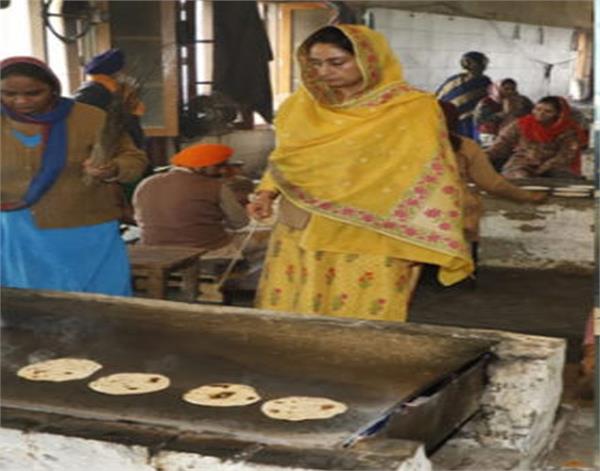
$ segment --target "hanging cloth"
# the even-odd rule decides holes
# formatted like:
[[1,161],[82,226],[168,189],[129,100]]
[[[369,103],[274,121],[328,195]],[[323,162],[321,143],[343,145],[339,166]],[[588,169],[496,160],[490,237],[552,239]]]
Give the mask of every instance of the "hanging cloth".
[[273,116],[272,96],[269,72],[269,62],[273,58],[267,34],[263,23],[259,15],[256,1],[213,1],[214,49],[213,78],[213,90],[221,92],[240,104],[244,105],[257,112],[268,122],[272,122]]

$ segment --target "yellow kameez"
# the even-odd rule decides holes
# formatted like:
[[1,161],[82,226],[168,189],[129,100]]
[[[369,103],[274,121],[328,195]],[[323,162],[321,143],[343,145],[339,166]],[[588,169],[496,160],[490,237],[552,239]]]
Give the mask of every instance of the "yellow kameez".
[[301,248],[302,231],[279,223],[273,232],[255,304],[265,309],[312,314],[316,313],[341,317],[349,317],[391,321],[405,321],[407,314],[407,307],[420,266],[404,260],[383,255],[359,254],[305,250]]
[[415,267],[424,262],[440,266],[440,282],[450,285],[470,275],[472,264],[462,232],[462,191],[458,172],[441,112],[433,96],[413,88],[403,81],[401,69],[382,35],[362,26],[338,25],[339,29],[353,42],[357,61],[363,73],[364,89],[357,97],[345,101],[315,77],[307,61],[307,52],[302,45],[298,53],[304,85],[280,107],[276,118],[277,146],[269,159],[269,169],[258,189],[276,190],[295,206],[310,213],[310,220],[304,229],[294,229],[279,223],[274,230],[256,303],[257,307],[279,310],[386,320],[404,321],[414,282]]

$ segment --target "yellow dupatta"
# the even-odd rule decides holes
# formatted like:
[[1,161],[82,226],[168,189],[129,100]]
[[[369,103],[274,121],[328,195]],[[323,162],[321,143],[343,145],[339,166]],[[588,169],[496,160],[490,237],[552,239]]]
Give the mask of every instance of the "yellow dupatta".
[[352,41],[364,81],[363,89],[357,96],[345,101],[317,77],[307,60],[308,52],[304,46],[299,47],[298,56],[304,85],[280,106],[275,122],[277,146],[269,160],[269,172],[277,189],[296,205],[310,212],[312,216],[301,242],[305,249],[350,253],[365,253],[387,255],[412,261],[434,264],[441,267],[439,278],[442,283],[451,284],[467,277],[473,267],[463,235],[460,178],[448,139],[442,115],[433,95],[415,89],[404,81],[401,67],[382,35],[364,26],[338,24],[339,29]]

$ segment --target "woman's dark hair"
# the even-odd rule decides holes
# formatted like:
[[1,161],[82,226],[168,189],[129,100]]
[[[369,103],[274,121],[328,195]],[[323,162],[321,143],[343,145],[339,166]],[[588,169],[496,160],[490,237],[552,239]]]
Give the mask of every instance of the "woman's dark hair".
[[331,44],[348,52],[354,56],[354,46],[348,37],[338,28],[332,26],[328,26],[318,30],[312,34],[304,41],[303,46],[307,52],[316,44],[319,43]]
[[24,76],[38,80],[49,85],[54,92],[60,90],[60,85],[55,76],[47,70],[34,64],[23,62],[16,63],[10,64],[0,69],[0,79],[3,80],[8,77],[17,75],[20,76]]
[[547,96],[542,98],[536,103],[543,103],[548,104],[554,107],[556,111],[560,114],[562,111],[562,100],[560,97],[556,96]]
[[500,86],[503,86],[509,84],[513,85],[516,89],[517,85],[517,83],[514,79],[510,78],[505,78],[500,82]]
[[452,148],[456,153],[461,147],[462,143],[462,139],[457,133],[459,122],[459,116],[457,107],[453,104],[449,102],[438,100],[438,104],[439,104],[444,114],[449,138]]

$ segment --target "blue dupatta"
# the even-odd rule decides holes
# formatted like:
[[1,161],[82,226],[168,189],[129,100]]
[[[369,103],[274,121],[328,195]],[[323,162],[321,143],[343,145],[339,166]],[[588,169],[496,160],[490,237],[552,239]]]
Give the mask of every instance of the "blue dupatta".
[[31,182],[24,196],[18,201],[6,202],[2,204],[1,210],[14,210],[32,206],[49,190],[57,179],[66,164],[67,156],[67,118],[75,102],[71,99],[65,98],[60,98],[53,110],[47,113],[28,116],[19,114],[2,105],[0,111],[16,121],[44,125],[43,143],[44,147],[40,169]]

